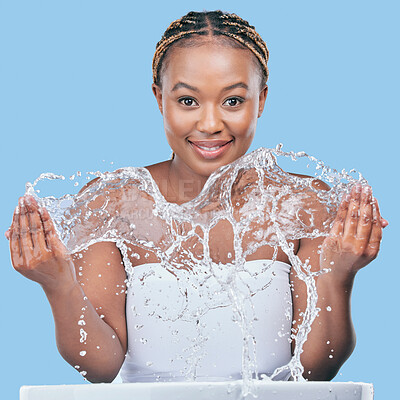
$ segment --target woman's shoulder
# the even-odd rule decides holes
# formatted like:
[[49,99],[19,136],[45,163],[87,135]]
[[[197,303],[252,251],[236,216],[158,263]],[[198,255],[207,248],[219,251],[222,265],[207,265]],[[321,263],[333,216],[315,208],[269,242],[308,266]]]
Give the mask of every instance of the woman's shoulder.
[[311,220],[313,221],[312,228],[317,229],[321,232],[325,231],[329,225],[333,217],[332,211],[332,207],[330,199],[330,192],[331,188],[327,183],[320,179],[312,176],[294,173],[288,173],[292,176],[304,180],[300,186],[303,190],[300,196],[298,217],[302,215],[307,217],[307,221],[312,216]]
[[331,189],[329,185],[325,182],[320,179],[307,175],[295,173],[288,172],[288,174],[292,176],[309,180],[311,180],[311,187],[318,191],[320,190],[323,191],[328,191]]
[[[126,167],[120,168],[114,171],[101,173],[81,188],[77,195],[77,199],[90,199],[94,207],[104,201],[104,196],[110,201],[121,200],[135,197],[142,189],[146,183],[150,183],[152,177],[156,182],[162,180],[163,166],[164,162],[159,163],[143,167]],[[151,175],[149,181],[149,174]]]

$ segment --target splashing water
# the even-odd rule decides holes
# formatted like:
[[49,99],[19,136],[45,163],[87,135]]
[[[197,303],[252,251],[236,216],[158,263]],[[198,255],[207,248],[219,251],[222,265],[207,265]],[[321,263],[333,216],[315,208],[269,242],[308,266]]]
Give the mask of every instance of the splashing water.
[[[294,380],[304,380],[300,356],[312,324],[318,313],[315,277],[329,270],[312,272],[312,266],[302,262],[295,254],[295,241],[301,238],[314,238],[328,235],[342,194],[348,193],[355,182],[367,183],[360,173],[334,170],[315,158],[303,152],[284,152],[279,144],[276,149],[261,148],[215,171],[208,179],[200,194],[195,199],[180,205],[167,202],[147,169],[130,167],[111,172],[88,173],[98,177],[76,195],[67,194],[59,198],[45,197],[37,200],[49,211],[61,239],[70,253],[78,253],[94,243],[105,241],[115,242],[122,255],[128,279],[127,286],[132,285],[133,268],[155,257],[164,269],[176,276],[180,292],[186,299],[181,307],[162,307],[147,299],[157,317],[170,321],[183,320],[195,323],[198,335],[187,359],[189,367],[185,372],[186,379],[196,380],[196,366],[201,363],[203,347],[208,338],[200,319],[211,309],[232,305],[233,317],[243,336],[242,373],[245,395],[252,392],[252,378],[273,379],[289,371]],[[307,286],[307,306],[296,334],[292,333],[288,339],[297,341],[294,353],[288,364],[278,367],[271,375],[257,374],[256,343],[253,333],[253,321],[257,320],[252,303],[253,285],[243,284],[242,275],[246,260],[258,250],[270,247],[272,261],[286,256],[298,276]],[[314,177],[307,177],[285,172],[276,164],[278,157],[295,161],[301,159],[315,168]],[[38,198],[36,186],[43,179],[66,179],[62,176],[46,173],[26,186],[26,192]],[[316,178],[328,184],[330,189],[322,189]],[[269,283],[257,287],[257,291],[268,290]],[[86,340],[86,332],[81,328],[81,341]],[[255,283],[257,275],[250,277]],[[140,330],[142,326],[136,325],[135,329]],[[278,336],[286,336],[281,331]]]

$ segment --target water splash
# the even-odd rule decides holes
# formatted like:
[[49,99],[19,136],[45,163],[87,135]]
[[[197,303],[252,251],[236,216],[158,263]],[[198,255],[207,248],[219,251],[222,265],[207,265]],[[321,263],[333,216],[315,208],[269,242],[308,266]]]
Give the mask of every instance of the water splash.
[[[307,286],[307,306],[296,334],[292,333],[289,339],[297,341],[292,359],[285,365],[280,366],[271,374],[261,373],[262,379],[274,379],[289,371],[294,380],[304,380],[300,356],[312,324],[319,311],[317,307],[316,277],[329,271],[312,271],[312,265],[302,262],[296,254],[295,244],[298,239],[327,236],[342,195],[349,192],[355,182],[367,183],[362,175],[353,170],[349,172],[332,169],[319,160],[303,152],[284,152],[279,144],[275,149],[261,148],[215,171],[208,179],[200,194],[194,199],[181,205],[167,202],[147,169],[130,167],[111,172],[95,172],[88,175],[98,177],[76,195],[67,194],[59,198],[44,197],[37,200],[49,210],[61,239],[70,253],[79,253],[92,244],[103,241],[114,241],[121,252],[128,279],[127,288],[132,284],[133,268],[155,257],[165,270],[176,277],[183,302],[177,307],[162,307],[150,298],[146,300],[153,314],[167,321],[183,320],[195,323],[197,334],[186,354],[188,366],[183,372],[188,380],[196,380],[196,369],[202,359],[207,336],[203,324],[199,322],[210,310],[232,304],[233,318],[240,329],[243,340],[242,363],[242,376],[244,383],[244,395],[253,392],[253,377],[259,378],[256,356],[257,343],[253,334],[253,321],[257,320],[252,302],[253,286],[242,279],[246,260],[260,250],[270,248],[272,260],[287,259],[298,276]],[[285,172],[277,165],[279,156],[294,161],[302,159],[314,168],[314,176],[308,177]],[[26,192],[38,198],[36,184],[45,179],[64,179],[63,176],[46,173],[26,186]],[[215,238],[225,237],[222,246],[217,246]],[[75,180],[83,175],[79,172],[71,176],[69,180]],[[268,290],[268,282],[255,291]],[[291,332],[277,332],[281,338]],[[257,283],[257,274],[249,278]],[[149,277],[144,274],[142,285]],[[143,337],[141,341],[144,345],[148,340]],[[321,181],[331,186],[324,188]]]

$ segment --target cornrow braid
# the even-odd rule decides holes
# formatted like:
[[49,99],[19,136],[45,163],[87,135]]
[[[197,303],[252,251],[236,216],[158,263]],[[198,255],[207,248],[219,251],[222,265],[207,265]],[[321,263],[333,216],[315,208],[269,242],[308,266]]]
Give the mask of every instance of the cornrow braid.
[[182,39],[197,38],[204,36],[224,36],[232,39],[249,50],[255,55],[261,66],[263,78],[263,84],[265,84],[268,78],[268,71],[267,64],[269,57],[268,49],[265,43],[254,27],[236,14],[219,11],[190,12],[181,18],[171,23],[158,43],[157,43],[152,65],[153,73],[153,82],[157,85],[161,86],[161,70],[163,63],[168,51],[172,45]]

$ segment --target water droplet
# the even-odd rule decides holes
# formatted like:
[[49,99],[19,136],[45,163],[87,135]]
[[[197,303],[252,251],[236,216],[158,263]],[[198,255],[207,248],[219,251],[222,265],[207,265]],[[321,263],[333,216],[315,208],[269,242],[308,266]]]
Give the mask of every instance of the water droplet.
[[81,328],[80,331],[80,342],[83,343],[86,341],[87,337],[87,332]]
[[79,355],[80,353],[80,357],[81,355],[82,357],[86,355],[86,351],[80,351]]

